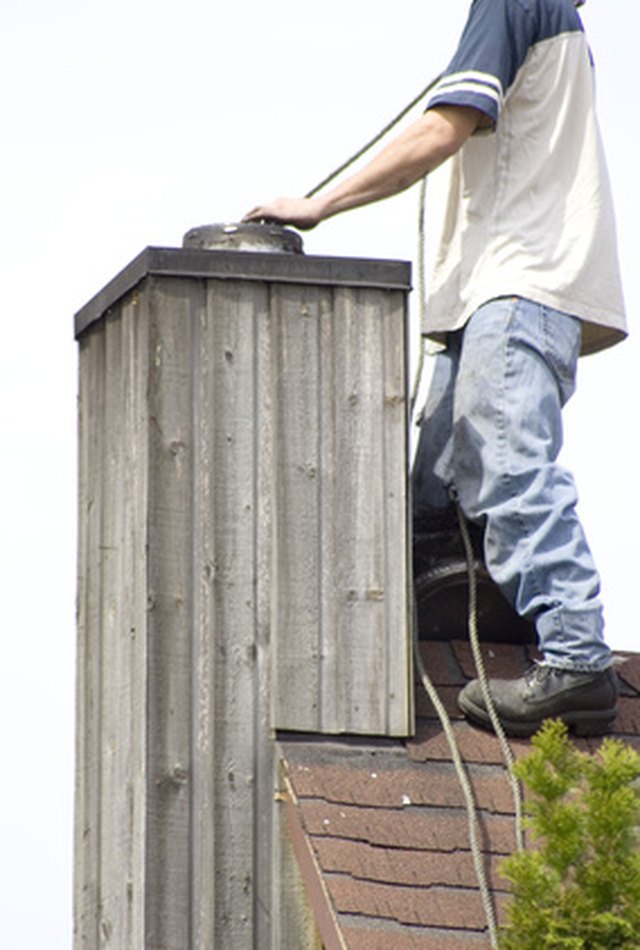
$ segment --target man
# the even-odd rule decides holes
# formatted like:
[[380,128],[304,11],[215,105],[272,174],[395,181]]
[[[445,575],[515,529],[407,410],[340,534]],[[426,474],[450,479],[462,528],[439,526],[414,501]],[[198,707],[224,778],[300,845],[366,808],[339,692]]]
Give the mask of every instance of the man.
[[[614,344],[626,335],[611,198],[594,110],[593,66],[574,0],[474,0],[457,52],[429,98],[425,114],[394,140],[364,169],[324,195],[309,199],[279,199],[249,213],[245,220],[269,220],[309,229],[334,214],[394,195],[450,158],[451,178],[448,205],[431,287],[425,334],[446,347],[436,358],[413,474],[414,517],[425,518],[445,509],[454,491],[467,518],[484,526],[485,561],[493,578],[520,614],[534,620],[544,661],[517,680],[491,680],[491,691],[502,726],[511,734],[530,735],[548,716],[558,716],[583,734],[606,731],[616,714],[617,691],[610,650],[604,639],[598,575],[575,510],[576,494],[572,477],[556,463],[562,440],[561,409],[574,390],[577,356]],[[479,683],[474,680],[458,698],[463,712],[477,724],[490,724]]]

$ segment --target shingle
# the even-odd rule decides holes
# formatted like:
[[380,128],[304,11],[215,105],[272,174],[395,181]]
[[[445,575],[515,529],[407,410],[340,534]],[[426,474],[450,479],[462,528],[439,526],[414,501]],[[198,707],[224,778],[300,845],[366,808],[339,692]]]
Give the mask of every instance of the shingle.
[[[324,802],[303,800],[299,806],[305,829],[310,835],[357,840],[380,846],[416,849],[420,851],[437,851],[446,853],[469,848],[468,822],[463,809],[409,808],[399,811],[333,804]],[[480,819],[485,850],[504,855],[511,852],[516,844],[512,817],[481,814]]]
[[431,680],[441,686],[451,686],[462,687],[466,681],[464,673],[457,660],[450,641],[423,641],[418,644],[419,651],[426,670]]
[[402,886],[357,881],[347,876],[328,876],[325,881],[338,912],[390,919],[404,924],[439,927],[448,926],[455,920],[458,929],[482,932],[486,926],[486,917],[481,898],[477,889],[453,888],[410,888]]
[[616,732],[622,734],[627,734],[640,735],[640,699],[621,696],[618,702],[619,711],[615,727]]
[[[525,645],[481,643],[481,652],[486,672],[488,677],[511,678],[521,676],[525,669],[531,665],[528,651]],[[451,645],[454,654],[467,680],[477,676],[475,662],[471,645],[469,641],[453,641]]]
[[[450,718],[455,719],[462,719],[462,714],[458,706],[457,699],[461,686],[442,686],[438,685],[437,690],[440,700],[443,704]],[[425,690],[419,683],[416,693],[415,704],[416,716],[418,719],[423,718],[436,718],[436,713],[435,708]]]
[[[444,761],[438,768],[433,762],[430,769],[408,762],[404,768],[385,769],[377,765],[369,769],[345,767],[346,763],[332,766],[322,765],[307,766],[291,765],[288,775],[299,798],[315,798],[334,803],[355,804],[374,807],[405,808],[409,805],[453,806],[464,807],[464,797],[454,768]],[[474,770],[470,775],[479,806],[493,812],[509,813],[513,811],[512,799],[500,768]]]
[[[436,885],[473,888],[477,887],[477,879],[470,850],[447,853],[439,851],[427,852],[415,849],[404,849],[376,846],[364,842],[324,837],[312,837],[312,842],[319,864],[326,873],[340,873],[355,878],[372,882],[428,887]],[[508,882],[499,874],[500,858],[491,858],[486,867],[493,887],[503,890],[508,889]]]
[[[489,946],[485,916],[470,850],[468,820],[460,787],[442,725],[418,683],[416,735],[407,741],[314,738],[281,744],[297,817],[314,855],[316,866],[349,950],[463,950]],[[458,690],[475,671],[468,642],[429,642],[418,645],[428,671],[453,720],[452,726],[477,803],[486,874],[502,914],[509,887],[499,872],[501,857],[515,849],[514,804],[498,738],[461,720],[456,701]],[[617,670],[623,685],[615,733],[640,751],[640,656],[632,655]],[[531,646],[483,643],[488,676],[512,677],[520,674],[538,654]],[[530,751],[530,740],[508,740],[512,753],[518,758]],[[597,752],[602,738],[576,740],[578,749]]]
[[344,929],[343,933],[348,950],[479,950],[488,946],[486,938],[483,934],[470,931],[447,934],[432,928],[415,928],[406,926],[384,930],[349,927]]
[[615,668],[620,678],[637,692],[640,692],[640,655],[624,653],[620,657],[625,661]]
[[[475,728],[464,722],[453,723],[454,736],[465,762],[503,765],[504,759],[500,744],[496,736],[487,731]],[[415,736],[407,742],[408,755],[415,761],[427,762],[435,759],[447,761],[451,760],[451,750],[439,722],[424,719],[418,723]],[[509,745],[515,756],[526,754],[530,747],[529,741],[522,739],[509,739]]]

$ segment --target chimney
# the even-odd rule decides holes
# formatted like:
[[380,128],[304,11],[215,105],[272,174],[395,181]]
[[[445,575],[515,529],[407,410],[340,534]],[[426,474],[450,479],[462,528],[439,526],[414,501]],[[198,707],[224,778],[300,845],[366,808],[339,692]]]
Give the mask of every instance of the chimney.
[[80,437],[75,948],[277,948],[287,946],[276,870],[283,848],[275,793],[278,783],[275,737],[282,730],[332,735],[406,736],[414,728],[408,597],[406,334],[410,266],[402,262],[306,256],[297,235],[284,229],[233,225],[193,229],[182,248],[147,248],[77,313],[75,328],[80,350]]

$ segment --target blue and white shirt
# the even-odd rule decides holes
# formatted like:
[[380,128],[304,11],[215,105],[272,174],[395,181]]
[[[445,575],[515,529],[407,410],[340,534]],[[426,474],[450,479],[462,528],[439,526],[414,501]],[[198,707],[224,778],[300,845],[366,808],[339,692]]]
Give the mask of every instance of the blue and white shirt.
[[425,334],[437,340],[463,325],[479,306],[496,297],[521,296],[579,317],[583,322],[582,350],[589,353],[613,344],[627,335],[611,193],[594,107],[593,67],[582,24],[571,0],[474,0],[456,55],[428,99],[427,109],[442,105],[472,106],[485,114],[484,128],[474,134],[450,161],[449,196],[426,316]]

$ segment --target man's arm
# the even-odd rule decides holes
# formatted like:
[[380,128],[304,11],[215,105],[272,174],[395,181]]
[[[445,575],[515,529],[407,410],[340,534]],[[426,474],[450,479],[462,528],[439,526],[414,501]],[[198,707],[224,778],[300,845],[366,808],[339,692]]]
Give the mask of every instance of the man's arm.
[[369,204],[396,194],[406,189],[436,168],[457,151],[477,127],[484,114],[473,108],[440,106],[430,110],[412,124],[386,147],[364,168],[326,194],[310,198],[280,198],[252,210],[243,218],[245,222],[264,221],[293,225],[301,229],[309,229],[330,217],[347,210]]

